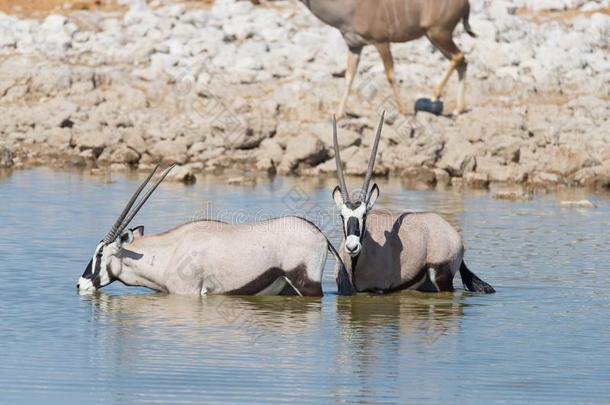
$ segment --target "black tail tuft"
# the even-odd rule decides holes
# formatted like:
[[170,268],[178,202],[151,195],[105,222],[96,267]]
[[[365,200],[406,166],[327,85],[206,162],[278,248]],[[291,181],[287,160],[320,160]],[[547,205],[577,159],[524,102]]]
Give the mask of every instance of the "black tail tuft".
[[463,261],[460,268],[460,275],[463,283],[467,290],[473,292],[480,292],[488,294],[495,293],[495,289],[490,285],[482,280],[469,270]]
[[462,20],[465,31],[472,37],[475,38],[477,37],[476,33],[474,33],[469,23],[469,9],[468,11],[464,16]]

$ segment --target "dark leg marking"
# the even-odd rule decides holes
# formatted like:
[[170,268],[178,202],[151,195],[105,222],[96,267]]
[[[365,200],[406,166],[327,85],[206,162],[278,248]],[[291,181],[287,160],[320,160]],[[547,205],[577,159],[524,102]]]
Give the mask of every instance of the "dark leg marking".
[[[299,291],[303,296],[322,296],[323,294],[321,284],[321,282],[317,282],[312,280],[308,277],[306,265],[302,264],[293,269],[285,274],[291,282]],[[287,286],[293,291],[292,287]]]
[[435,273],[435,280],[438,287],[440,291],[454,291],[453,282],[453,278],[454,276],[451,272],[451,263],[444,263],[438,264],[430,265],[430,268],[434,269]]
[[[304,296],[321,296],[322,292],[321,283],[310,280],[307,276],[306,266],[302,264],[289,271],[285,271],[280,268],[274,267],[267,270],[253,280],[241,287],[226,293],[228,295],[254,295],[262,291],[268,287],[279,278],[286,276],[290,281],[299,291]],[[280,295],[297,295],[293,288],[288,284],[280,293]]]
[[417,289],[417,291],[424,292],[438,292],[437,288],[434,285],[431,281],[428,272],[426,268],[425,276],[424,274],[425,280]]
[[[451,273],[451,263],[440,263],[438,264],[426,264],[426,281],[416,290],[424,292],[435,292],[454,291],[453,284],[453,276]],[[433,283],[429,276],[428,269],[433,269],[435,277],[434,276],[435,282]]]

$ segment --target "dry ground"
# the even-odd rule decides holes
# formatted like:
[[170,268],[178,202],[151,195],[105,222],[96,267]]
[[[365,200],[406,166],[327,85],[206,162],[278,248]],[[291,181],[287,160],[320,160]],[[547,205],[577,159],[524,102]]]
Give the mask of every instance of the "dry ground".
[[[0,0],[0,12],[26,17],[43,18],[47,15],[53,13],[66,14],[76,10],[95,10],[107,12],[125,12],[128,8],[118,3],[116,0],[15,0]],[[520,9],[516,10],[517,14],[527,16],[537,22],[542,23],[552,20],[564,20],[574,18],[583,15],[589,16],[597,12],[601,12],[610,15],[610,7],[600,9],[587,11],[577,10],[546,10],[538,12],[533,12],[526,9]],[[207,7],[214,3],[214,0],[177,0],[176,3],[182,3],[186,4],[188,8]],[[152,5],[160,2],[153,0],[148,2]],[[264,1],[260,4],[264,5]]]
[[[22,17],[29,17],[42,19],[49,14],[68,14],[73,11],[82,10],[93,10],[97,11],[122,13],[127,11],[127,7],[118,3],[116,0],[19,0],[15,1],[7,0],[0,0],[0,12],[15,15]],[[187,8],[208,7],[215,2],[212,0],[186,0],[184,1],[176,1],[176,3],[183,3],[187,5]],[[148,1],[152,5],[160,2]]]

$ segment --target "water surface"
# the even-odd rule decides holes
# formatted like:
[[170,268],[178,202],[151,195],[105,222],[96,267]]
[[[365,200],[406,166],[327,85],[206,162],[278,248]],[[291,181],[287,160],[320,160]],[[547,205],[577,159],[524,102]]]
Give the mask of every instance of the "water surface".
[[[96,295],[78,295],[74,286],[95,248],[139,181],[136,176],[93,177],[77,173],[59,173],[40,169],[0,176],[0,403],[63,403],[65,399],[85,403],[372,403],[504,403],[509,402],[610,403],[610,300],[607,288],[610,283],[610,198],[579,191],[570,198],[588,197],[599,206],[593,210],[559,209],[559,195],[539,195],[532,201],[519,203],[493,200],[488,194],[405,190],[397,183],[381,182],[380,207],[399,210],[432,210],[442,213],[464,236],[468,266],[497,289],[495,295],[481,296],[464,292],[458,279],[455,293],[429,294],[412,292],[380,296],[338,297],[332,277],[333,259],[327,260],[323,299],[295,298],[186,297],[170,296],[114,284]],[[145,224],[147,233],[161,231],[201,216],[244,222],[290,213],[304,213],[322,227],[338,247],[341,233],[333,215],[322,215],[332,209],[331,182],[280,178],[251,185],[228,185],[220,179],[204,179],[192,188],[165,182],[132,224]]]

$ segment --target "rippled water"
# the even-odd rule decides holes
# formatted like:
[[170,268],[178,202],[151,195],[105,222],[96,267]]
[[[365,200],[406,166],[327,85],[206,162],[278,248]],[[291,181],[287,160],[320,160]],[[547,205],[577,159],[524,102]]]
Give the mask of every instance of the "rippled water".
[[[498,289],[494,296],[476,296],[460,290],[443,294],[404,293],[385,296],[338,297],[332,278],[333,260],[327,261],[323,299],[276,297],[262,298],[169,296],[114,284],[97,295],[79,296],[74,286],[96,246],[139,181],[134,177],[99,178],[36,169],[0,178],[0,402],[9,403],[117,402],[204,403],[482,403],[499,402],[610,403],[610,231],[610,200],[607,195],[588,195],[583,191],[569,197],[588,197],[599,206],[593,210],[559,209],[557,195],[542,195],[529,202],[517,203],[494,200],[486,194],[404,190],[399,184],[381,182],[380,207],[395,209],[436,210],[461,230],[467,246],[466,259],[472,270]],[[338,246],[340,229],[320,211],[332,208],[330,183],[281,178],[248,186],[227,185],[217,179],[206,179],[191,187],[164,183],[134,223],[147,225],[147,233],[164,230],[202,215],[241,221],[289,213],[305,213],[324,228]]]

